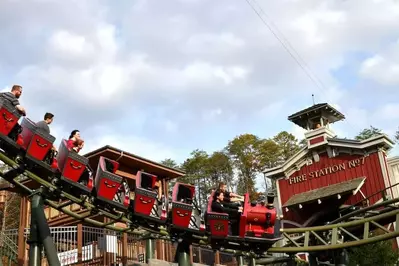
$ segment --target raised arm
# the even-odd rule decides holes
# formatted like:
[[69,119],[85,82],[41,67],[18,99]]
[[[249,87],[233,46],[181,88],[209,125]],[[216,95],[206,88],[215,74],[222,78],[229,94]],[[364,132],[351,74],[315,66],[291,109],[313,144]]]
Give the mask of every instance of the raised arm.
[[24,116],[26,116],[26,112],[25,108],[18,104],[18,105],[15,106],[15,107],[19,112],[21,114]]

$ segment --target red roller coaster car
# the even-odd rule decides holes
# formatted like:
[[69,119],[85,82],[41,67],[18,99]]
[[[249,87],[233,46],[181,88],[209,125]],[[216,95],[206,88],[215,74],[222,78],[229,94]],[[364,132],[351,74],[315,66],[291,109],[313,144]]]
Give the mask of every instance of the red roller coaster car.
[[207,211],[205,215],[205,218],[207,230],[210,234],[212,245],[216,248],[221,246],[228,247],[238,250],[249,250],[257,252],[264,252],[277,241],[281,239],[280,234],[280,220],[276,219],[277,217],[276,210],[273,205],[274,196],[270,195],[268,197],[268,202],[266,205],[262,202],[256,202],[250,203],[248,194],[245,194],[244,199],[243,210],[239,218],[238,224],[239,228],[239,235],[229,235],[229,228],[231,224],[229,216],[227,213],[218,213],[212,211],[211,206],[213,201],[214,191],[212,191],[210,198],[209,196]]
[[98,165],[96,174],[94,180],[95,193],[96,199],[108,206],[112,208],[116,208],[118,210],[124,211],[128,209],[130,201],[129,192],[124,189],[126,188],[125,183],[122,177],[115,174],[119,166],[119,163],[101,156]]
[[[37,168],[33,171],[38,174],[47,176],[51,176],[57,171],[58,165],[56,157],[56,152],[53,151],[52,148],[56,138],[53,136],[39,129],[34,122],[29,119],[25,117],[22,121],[21,126],[22,130],[21,134],[23,141],[22,148],[26,151],[25,157],[32,168]],[[39,166],[43,169],[47,169],[47,173],[44,173],[35,166]]]
[[189,232],[197,234],[205,234],[205,227],[201,220],[200,209],[194,204],[195,192],[195,187],[191,185],[176,182],[173,189],[172,195],[172,199],[170,221],[170,229],[173,231],[182,231]]
[[0,136],[1,148],[5,150],[10,154],[11,153],[15,154],[20,148],[23,144],[23,140],[20,134],[22,129],[18,129],[19,127],[18,121],[21,117],[17,110],[6,100],[0,99]]
[[76,193],[81,193],[88,194],[92,192],[93,186],[93,180],[92,173],[88,169],[88,165],[89,161],[88,159],[69,149],[68,150],[67,142],[64,138],[60,144],[58,153],[57,157],[58,165],[58,169],[60,173],[60,178],[63,183],[68,185],[72,187],[72,192],[74,187],[82,190]]
[[136,175],[136,180],[135,195],[133,207],[132,211],[134,216],[140,217],[144,217],[154,222],[162,224],[166,222],[167,216],[166,208],[164,203],[161,201],[166,198],[159,199],[156,184],[158,180],[157,176],[147,173],[140,171],[138,171]]

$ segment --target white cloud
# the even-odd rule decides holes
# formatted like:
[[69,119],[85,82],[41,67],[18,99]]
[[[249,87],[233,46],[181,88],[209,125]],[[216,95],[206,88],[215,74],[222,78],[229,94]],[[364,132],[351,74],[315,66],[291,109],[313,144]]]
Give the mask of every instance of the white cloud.
[[112,135],[106,135],[100,136],[95,139],[91,139],[90,142],[85,141],[85,145],[81,152],[83,154],[93,150],[97,149],[106,145],[109,145],[129,152],[154,161],[160,161],[166,158],[177,158],[180,156],[173,149],[155,141],[140,137],[134,136],[123,136],[116,134]]
[[379,109],[377,111],[373,116],[373,120],[377,121],[380,120],[386,120],[391,122],[394,123],[398,121],[399,121],[399,103],[387,103]]
[[[380,126],[388,131],[397,127],[397,108],[399,92],[390,89],[390,95],[378,96],[390,85],[398,85],[399,43],[389,44],[399,38],[398,16],[399,6],[396,0],[376,1],[294,1],[290,0],[272,1],[257,1],[268,14],[267,20],[277,26],[281,32],[324,84],[323,88],[316,87],[244,1],[185,0],[161,2],[142,1],[130,2],[94,1],[74,1],[74,5],[60,1],[43,1],[28,3],[17,1],[0,1],[0,8],[0,83],[1,88],[17,83],[24,85],[24,95],[20,102],[28,107],[28,113],[36,122],[47,110],[56,114],[53,131],[59,139],[73,129],[80,128],[86,139],[86,150],[109,144],[146,156],[170,157],[178,156],[181,146],[188,150],[197,148],[198,143],[205,143],[207,138],[223,139],[233,125],[238,134],[248,130],[276,132],[287,129],[285,122],[274,118],[306,107],[311,101],[310,94],[315,93],[317,102],[328,102],[345,113],[347,119],[336,127],[343,137],[353,135],[371,124]],[[358,74],[381,83],[377,90],[368,84],[348,85],[350,81],[359,80]],[[345,78],[334,72],[344,66],[356,73]],[[371,55],[356,72],[358,56]],[[302,140],[304,131],[294,126],[291,132]],[[221,132],[217,132],[210,125],[216,121]],[[390,98],[389,106],[382,97]]]
[[374,80],[384,85],[399,85],[399,40],[388,49],[374,55],[366,59],[362,64],[360,70],[360,74],[365,78]]

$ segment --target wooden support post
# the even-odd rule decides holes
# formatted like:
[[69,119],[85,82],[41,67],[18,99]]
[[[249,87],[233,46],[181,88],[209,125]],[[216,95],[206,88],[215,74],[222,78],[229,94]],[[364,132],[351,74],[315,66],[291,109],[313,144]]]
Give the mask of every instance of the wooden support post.
[[220,252],[218,251],[216,251],[215,256],[215,264],[220,264]]
[[21,197],[20,208],[20,219],[18,233],[18,264],[19,266],[23,266],[25,264],[25,260],[26,254],[25,255],[26,250],[25,231],[26,226],[27,228],[27,215],[28,217],[27,208],[27,204],[28,200],[27,197]]
[[191,266],[193,263],[193,247],[194,246],[190,245],[190,260]]
[[126,232],[124,232],[122,236],[122,264],[123,266],[127,266],[128,260],[128,253],[127,255],[128,249],[128,237]]
[[81,223],[80,222],[77,226],[77,241],[78,259],[78,266],[81,266],[83,261],[83,254],[82,250],[83,242],[83,227]]

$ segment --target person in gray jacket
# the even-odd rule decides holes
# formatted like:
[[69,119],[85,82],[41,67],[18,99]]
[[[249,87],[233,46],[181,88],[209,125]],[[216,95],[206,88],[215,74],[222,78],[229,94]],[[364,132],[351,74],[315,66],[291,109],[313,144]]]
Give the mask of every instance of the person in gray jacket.
[[[49,125],[53,122],[54,115],[51,113],[47,112],[44,116],[44,120],[37,122],[36,125],[39,129],[48,134],[50,134],[50,129]],[[57,150],[55,146],[54,145],[52,149],[55,151]]]

